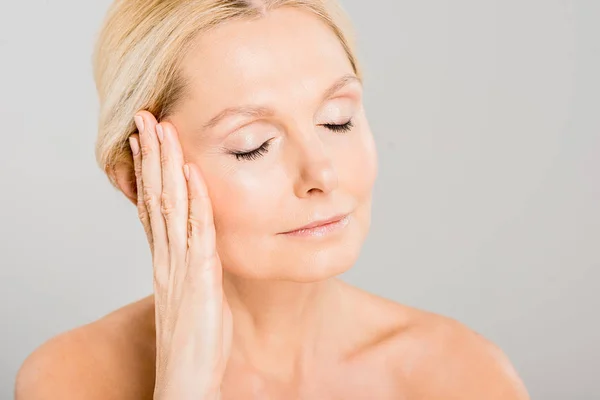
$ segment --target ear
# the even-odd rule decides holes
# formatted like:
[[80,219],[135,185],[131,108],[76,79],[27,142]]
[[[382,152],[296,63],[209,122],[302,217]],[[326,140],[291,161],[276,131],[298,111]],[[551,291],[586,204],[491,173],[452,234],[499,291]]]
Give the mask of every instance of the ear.
[[110,175],[114,182],[116,182],[119,188],[132,203],[137,206],[137,186],[134,169],[132,165],[124,163],[119,163],[112,168],[112,170],[107,171]]

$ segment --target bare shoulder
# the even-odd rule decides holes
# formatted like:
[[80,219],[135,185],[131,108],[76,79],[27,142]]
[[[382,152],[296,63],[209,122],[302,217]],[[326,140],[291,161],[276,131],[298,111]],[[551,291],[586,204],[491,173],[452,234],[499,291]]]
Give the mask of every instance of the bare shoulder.
[[410,382],[415,391],[415,397],[421,399],[436,398],[470,400],[482,399],[493,400],[528,400],[529,396],[523,383],[505,353],[495,344],[457,320],[437,314],[402,305],[397,305],[398,312],[402,315],[405,323],[397,332],[394,342],[396,347],[399,372],[405,382]]
[[362,340],[367,344],[359,347],[360,353],[369,355],[370,369],[382,365],[389,366],[386,371],[380,371],[388,376],[403,398],[425,400],[429,399],[492,400],[528,400],[529,396],[525,387],[508,358],[498,346],[457,320],[413,307],[401,304],[348,285],[343,284],[356,316],[358,327],[353,331],[366,330],[369,340]]
[[16,400],[61,399],[111,400],[132,399],[151,399],[154,380],[154,321],[153,298],[147,297],[119,309],[94,322],[76,328],[56,336],[45,342],[26,358],[18,372],[15,387],[15,396]]

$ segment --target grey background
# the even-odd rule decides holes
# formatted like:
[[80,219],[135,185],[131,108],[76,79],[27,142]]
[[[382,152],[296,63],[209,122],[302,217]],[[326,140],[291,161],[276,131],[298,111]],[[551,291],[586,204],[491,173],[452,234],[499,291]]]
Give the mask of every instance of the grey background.
[[[451,1],[345,0],[344,4],[355,22],[366,79],[366,106],[379,151],[380,173],[375,189],[372,231],[357,266],[343,277],[348,281],[387,298],[454,317],[497,343],[510,357],[535,399],[600,399],[600,312],[600,98],[600,1],[536,0],[455,0]],[[0,399],[11,399],[15,373],[27,354],[51,336],[95,319],[151,292],[151,263],[145,237],[133,206],[110,187],[93,160],[97,107],[90,62],[93,39],[110,1],[51,0],[17,1],[0,0],[0,118],[1,124],[0,195],[2,359],[0,365]]]

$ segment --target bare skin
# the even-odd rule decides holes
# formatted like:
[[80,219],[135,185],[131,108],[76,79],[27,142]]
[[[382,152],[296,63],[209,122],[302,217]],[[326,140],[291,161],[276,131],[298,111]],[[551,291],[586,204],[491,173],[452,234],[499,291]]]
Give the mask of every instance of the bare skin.
[[[356,311],[353,317],[354,331],[347,332],[351,338],[346,342],[350,349],[335,359],[326,360],[307,374],[304,378],[282,382],[242,363],[232,363],[223,382],[223,399],[380,399],[384,400],[473,399],[529,399],[527,392],[505,355],[493,344],[454,320],[386,300],[341,283]],[[18,387],[23,393],[16,399],[88,399],[125,400],[152,399],[155,380],[155,338],[153,295],[122,308],[93,323],[60,335],[47,342],[28,358],[22,370]]]
[[[215,399],[248,399],[404,399],[519,400],[529,398],[508,360],[497,347],[456,321],[389,301],[353,287],[334,278],[354,264],[369,229],[372,187],[377,173],[375,146],[362,103],[362,89],[337,38],[317,18],[294,9],[280,9],[259,20],[228,22],[198,39],[198,47],[184,60],[183,71],[192,83],[191,95],[169,119],[160,122],[164,137],[158,140],[157,122],[149,112],[139,111],[145,126],[133,137],[142,150],[134,157],[138,180],[132,184],[125,169],[114,169],[123,193],[139,208],[153,254],[155,294],[120,309],[95,322],[55,337],[36,350],[24,363],[17,380],[17,399]],[[339,212],[349,213],[349,224],[335,233],[318,238],[293,237],[283,233]],[[186,200],[171,207],[164,226],[157,214],[145,208],[149,188]],[[205,125],[225,108],[242,105],[269,107],[271,112],[264,115],[229,115],[216,124]],[[196,220],[198,235],[184,236],[188,220]],[[230,154],[252,151],[269,142],[261,153],[247,158]],[[177,276],[192,272],[187,285],[177,284]],[[193,178],[186,184],[183,164],[191,166]],[[164,257],[166,247],[175,257]],[[182,263],[185,254],[194,261]],[[189,358],[191,348],[199,354]],[[175,278],[163,271],[174,271]]]

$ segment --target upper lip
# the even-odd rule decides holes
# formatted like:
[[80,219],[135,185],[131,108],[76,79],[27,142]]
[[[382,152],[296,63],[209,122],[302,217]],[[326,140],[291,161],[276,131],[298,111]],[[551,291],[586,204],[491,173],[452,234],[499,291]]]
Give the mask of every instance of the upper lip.
[[336,222],[342,219],[350,213],[342,213],[344,214],[339,214],[330,218],[315,221],[311,223],[306,225],[283,233],[288,233],[300,230],[313,228],[331,223]]

